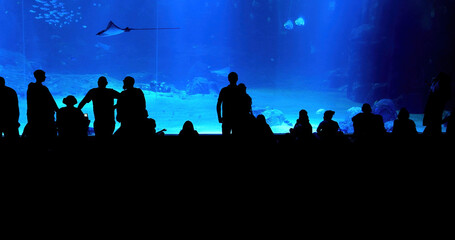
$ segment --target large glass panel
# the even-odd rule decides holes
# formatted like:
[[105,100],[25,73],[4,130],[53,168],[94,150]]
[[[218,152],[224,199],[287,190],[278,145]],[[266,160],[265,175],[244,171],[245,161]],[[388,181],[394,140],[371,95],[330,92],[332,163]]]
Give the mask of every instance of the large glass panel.
[[[370,103],[377,112],[382,114],[389,130],[398,110],[403,106],[409,110],[418,127],[422,131],[422,115],[431,79],[442,70],[452,76],[455,59],[454,34],[454,1],[423,0],[419,1],[373,0],[105,0],[4,0],[0,2],[0,75],[6,79],[6,85],[15,89],[19,97],[21,132],[26,124],[26,93],[28,84],[34,81],[33,71],[42,68],[48,76],[45,83],[59,106],[63,107],[62,98],[72,94],[80,101],[91,88],[96,88],[99,76],[107,76],[109,87],[122,92],[122,79],[129,75],[136,79],[135,86],[142,89],[146,97],[149,116],[157,121],[157,129],[167,128],[168,133],[178,133],[186,120],[191,120],[199,133],[222,133],[215,109],[220,88],[228,85],[227,76],[231,70],[239,74],[239,83],[246,84],[248,94],[253,98],[253,114],[264,114],[275,133],[285,133],[293,126],[301,109],[307,110],[314,129],[322,119],[324,110],[336,111],[334,118],[346,132],[352,132],[351,116],[358,112],[362,103]],[[96,35],[112,21],[121,29],[107,32],[105,37]],[[94,118],[91,103],[82,108],[93,122]],[[180,28],[176,29],[123,31],[127,28]],[[447,105],[447,111],[453,107],[453,101]]]

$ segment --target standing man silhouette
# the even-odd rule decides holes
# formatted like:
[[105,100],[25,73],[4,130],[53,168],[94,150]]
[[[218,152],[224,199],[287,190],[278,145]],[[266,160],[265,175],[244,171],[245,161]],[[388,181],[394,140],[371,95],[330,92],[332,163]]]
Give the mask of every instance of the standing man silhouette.
[[229,85],[221,89],[218,99],[217,104],[217,111],[218,119],[219,123],[222,123],[222,136],[229,136],[231,133],[234,134],[238,131],[239,117],[239,100],[241,96],[241,89],[237,86],[238,76],[236,72],[232,72],[228,74]]
[[36,82],[28,84],[27,97],[27,116],[28,122],[25,130],[26,135],[34,139],[41,139],[47,141],[53,140],[57,136],[57,131],[54,116],[55,113],[58,109],[56,102],[47,87],[42,84],[46,78],[44,70],[35,70],[34,75]]
[[121,124],[121,126],[114,135],[122,136],[133,137],[140,137],[144,131],[145,124],[148,116],[148,113],[146,109],[146,102],[145,97],[141,89],[137,88],[134,88],[135,81],[133,77],[128,76],[123,80],[124,86],[123,84],[124,91],[121,93],[117,103],[117,119]]
[[94,129],[96,137],[100,138],[104,138],[112,136],[115,128],[115,120],[114,103],[114,99],[119,99],[120,93],[112,89],[106,87],[108,83],[106,77],[102,76],[98,80],[98,88],[94,88],[90,90],[82,100],[78,106],[78,109],[82,109],[87,102],[93,101],[93,109],[95,118],[94,125]]

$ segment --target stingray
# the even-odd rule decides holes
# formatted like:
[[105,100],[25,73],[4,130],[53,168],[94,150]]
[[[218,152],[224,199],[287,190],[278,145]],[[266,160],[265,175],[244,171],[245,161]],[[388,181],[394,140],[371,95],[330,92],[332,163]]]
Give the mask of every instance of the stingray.
[[105,29],[97,33],[96,35],[105,37],[117,35],[125,32],[129,32],[133,30],[157,30],[176,29],[181,29],[179,28],[128,28],[130,27],[122,28],[118,27],[118,26],[111,21],[110,21]]

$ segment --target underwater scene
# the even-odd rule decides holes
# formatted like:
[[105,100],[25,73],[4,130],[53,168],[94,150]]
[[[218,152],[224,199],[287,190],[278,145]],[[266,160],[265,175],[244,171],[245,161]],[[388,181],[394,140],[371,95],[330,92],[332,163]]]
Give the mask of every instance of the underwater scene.
[[[220,89],[229,84],[227,77],[230,72],[236,72],[239,77],[238,83],[244,83],[251,98],[254,115],[263,114],[274,133],[286,133],[293,127],[301,109],[307,110],[314,131],[322,120],[325,110],[335,110],[334,118],[345,133],[353,133],[351,118],[359,112],[363,103],[370,103],[374,112],[383,115],[386,128],[389,132],[400,108],[408,108],[419,132],[423,131],[422,121],[424,108],[432,78],[442,71],[453,76],[455,59],[455,0],[201,0],[2,0],[0,4],[0,76],[5,78],[7,86],[16,90],[19,99],[21,132],[27,123],[27,85],[35,81],[33,73],[36,69],[45,70],[47,78],[43,85],[48,87],[59,107],[63,107],[62,99],[73,94],[79,103],[91,88],[96,88],[99,76],[106,76],[108,83],[107,87],[121,92],[124,78],[129,75],[135,79],[135,86],[144,92],[149,117],[156,120],[157,130],[166,129],[168,134],[177,134],[186,120],[190,120],[199,133],[221,134],[221,125],[217,120],[216,105]],[[81,111],[87,113],[93,127],[93,105],[89,102]],[[447,114],[454,107],[453,98],[447,107]]]

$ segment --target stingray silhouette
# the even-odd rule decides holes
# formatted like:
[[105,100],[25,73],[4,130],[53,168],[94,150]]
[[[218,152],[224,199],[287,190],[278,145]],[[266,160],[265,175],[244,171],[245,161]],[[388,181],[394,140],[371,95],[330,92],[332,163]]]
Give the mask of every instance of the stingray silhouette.
[[129,32],[133,30],[157,30],[176,29],[181,29],[179,28],[128,28],[130,27],[122,28],[118,27],[118,26],[111,21],[110,21],[105,29],[97,33],[96,35],[104,37],[112,36],[120,34],[125,32]]

